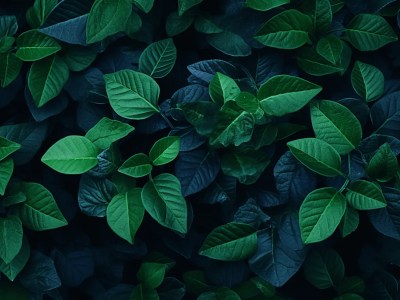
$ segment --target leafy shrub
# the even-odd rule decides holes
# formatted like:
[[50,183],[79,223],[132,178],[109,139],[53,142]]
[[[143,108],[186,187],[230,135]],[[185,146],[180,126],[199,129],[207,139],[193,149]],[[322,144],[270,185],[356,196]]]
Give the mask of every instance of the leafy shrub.
[[19,1],[2,1],[0,12],[0,105],[2,112],[0,131],[0,299],[320,299],[399,299],[398,281],[400,274],[400,172],[397,157],[400,152],[400,68],[397,17],[400,2],[395,0],[219,0],[157,0],[49,0]]

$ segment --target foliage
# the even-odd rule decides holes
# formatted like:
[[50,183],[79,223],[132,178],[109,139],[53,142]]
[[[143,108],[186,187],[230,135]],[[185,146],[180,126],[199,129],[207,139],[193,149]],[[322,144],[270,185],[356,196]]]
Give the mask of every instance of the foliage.
[[400,117],[399,50],[400,1],[396,0],[175,0],[15,0],[2,2],[0,9],[0,205],[0,299],[158,299],[165,300],[188,299],[398,299],[400,295],[400,171],[398,159],[400,152]]

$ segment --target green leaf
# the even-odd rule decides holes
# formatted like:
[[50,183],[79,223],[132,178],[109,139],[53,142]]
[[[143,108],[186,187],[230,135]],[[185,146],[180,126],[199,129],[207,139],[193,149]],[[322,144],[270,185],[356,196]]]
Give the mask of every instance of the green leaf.
[[396,174],[399,169],[398,161],[395,155],[394,155],[390,146],[388,143],[384,143],[384,144],[380,146],[369,162],[367,166],[366,171],[369,176],[378,180],[384,182],[391,180]]
[[137,277],[140,282],[147,288],[154,288],[154,289],[160,286],[164,279],[167,268],[166,264],[151,262],[145,262],[143,263],[142,263],[137,273]]
[[40,184],[31,182],[25,182],[21,184],[21,188],[27,198],[25,202],[15,207],[15,213],[21,220],[24,226],[31,230],[40,231],[58,228],[67,225],[68,223],[62,214],[52,194],[45,187]]
[[143,204],[146,210],[160,225],[177,231],[181,233],[187,233],[187,207],[186,200],[183,198],[181,190],[181,185],[179,181],[174,175],[165,173],[159,175],[145,184],[142,191],[142,198]]
[[221,73],[217,72],[213,77],[210,83],[209,88],[209,93],[212,100],[217,104],[221,106],[226,102],[230,100],[234,100],[240,93],[240,89],[234,80],[227,76]]
[[107,210],[107,222],[111,229],[119,236],[127,241],[132,244],[134,243],[134,238],[143,220],[145,211],[142,203],[141,194],[141,188],[135,188],[125,193],[114,196],[108,205]]
[[377,209],[381,208],[386,207],[387,204],[381,189],[377,184],[363,180],[357,180],[351,184],[347,193],[346,198],[350,205],[354,208],[360,210],[366,210]]
[[132,0],[133,4],[135,5],[144,12],[147,13],[149,13],[152,8],[154,4],[154,0]]
[[60,94],[69,77],[69,70],[67,64],[62,59],[55,55],[33,63],[29,71],[28,78],[28,86],[34,100],[34,101],[39,108]]
[[252,94],[248,92],[240,92],[239,90],[239,93],[234,100],[240,108],[250,113],[255,114],[258,116],[264,116],[264,111],[261,109],[259,99],[258,101],[257,97]]
[[7,86],[15,80],[19,74],[22,66],[22,61],[13,54],[14,53],[9,52],[4,54],[0,52],[0,86],[1,88],[5,88]]
[[241,300],[240,296],[237,293],[230,289],[226,287],[220,287],[210,291],[208,291],[201,294],[197,299],[198,300],[215,300],[219,299],[230,300]]
[[224,31],[224,30],[215,24],[209,17],[205,16],[198,16],[195,21],[194,27],[198,32],[207,34],[220,33]]
[[241,144],[250,140],[254,129],[255,119],[253,115],[247,112],[240,109],[235,102],[229,101],[224,104],[219,113],[219,119],[215,129],[212,133],[209,141],[211,145],[216,146],[221,146],[226,147],[232,144],[238,146]]
[[22,192],[17,192],[17,193],[10,195],[4,198],[3,203],[4,207],[7,207],[11,206],[15,204],[22,203],[26,201],[26,195]]
[[348,206],[339,226],[340,231],[342,238],[344,238],[356,230],[359,224],[359,215],[358,211],[349,206]]
[[20,59],[24,61],[36,61],[42,59],[51,55],[61,50],[61,46],[52,38],[43,34],[36,30],[31,30],[23,33],[17,38],[16,43],[18,49],[15,55]]
[[196,101],[194,102],[189,102],[178,105],[178,108],[181,109],[186,120],[194,127],[198,134],[207,136],[211,134],[215,128],[218,121],[219,107],[215,103],[208,101]]
[[143,24],[142,19],[135,11],[132,11],[125,25],[125,27],[124,31],[130,38],[135,39],[136,34],[141,30]]
[[321,140],[314,138],[305,138],[288,142],[287,144],[290,150],[295,157],[304,165],[311,170],[321,175],[329,177],[333,177],[341,174],[340,168],[341,166],[341,159],[339,153],[331,146],[327,143]]
[[178,12],[174,11],[169,14],[167,18],[166,25],[166,31],[168,36],[171,37],[175,36],[180,34],[189,28],[192,24],[194,20],[194,14],[185,14],[181,16],[178,15]]
[[371,51],[376,50],[390,43],[399,40],[396,34],[393,30],[388,22],[382,17],[378,15],[366,14],[358,14],[350,21],[346,28],[345,33],[345,37],[348,42],[354,47],[358,50],[363,51]]
[[20,285],[21,284],[13,283],[14,284],[9,283],[4,280],[0,283],[0,291],[2,291],[1,295],[0,296],[0,300],[9,300],[13,299],[24,300],[28,300],[29,296],[27,290]]
[[168,39],[161,40],[151,44],[143,51],[139,59],[139,71],[148,75],[154,78],[161,78],[167,76],[171,71],[176,61],[177,55],[177,51],[172,39],[168,37]]
[[158,294],[156,290],[154,289],[150,289],[143,286],[143,284],[139,284],[133,288],[130,300],[158,300],[160,299]]
[[268,282],[263,280],[259,277],[254,277],[235,287],[234,291],[242,298],[240,299],[261,299],[260,295],[261,296],[265,296],[267,300],[273,297],[274,297],[276,293],[275,288],[273,285]]
[[61,139],[51,146],[43,156],[41,161],[51,168],[58,172],[65,174],[83,174],[97,165],[97,159],[98,151],[95,145],[87,138],[80,136],[72,135]]
[[377,68],[371,65],[357,61],[356,61],[354,65],[353,69],[351,73],[351,82],[353,87],[357,94],[368,102],[373,101],[383,95],[384,91],[384,77],[382,72]]
[[224,31],[219,33],[210,34],[206,36],[208,42],[211,46],[225,54],[230,56],[237,57],[249,56],[251,54],[252,50],[250,46],[247,43],[241,36],[230,31]]
[[14,281],[17,276],[22,270],[25,266],[30,256],[30,247],[28,241],[26,237],[23,238],[22,246],[19,252],[16,256],[10,263],[6,263],[0,259],[0,272],[4,274],[10,281]]
[[132,8],[130,0],[96,0],[90,10],[86,26],[86,40],[88,44],[101,41],[107,37],[125,30],[125,25],[131,14]]
[[341,58],[341,56],[343,49],[343,45],[341,41],[338,37],[331,35],[330,36],[322,37],[318,42],[316,48],[317,53],[331,63],[335,65],[339,63]]
[[187,291],[194,294],[199,294],[204,292],[208,290],[209,288],[206,277],[204,271],[198,270],[192,270],[186,272],[182,275]]
[[9,264],[17,255],[20,251],[22,246],[23,238],[23,232],[22,223],[20,219],[16,216],[11,215],[4,218],[0,218],[0,258],[4,263]]
[[157,105],[160,92],[160,89],[157,83],[149,76],[142,73],[129,70],[123,70],[118,72],[104,75],[107,93],[111,106],[117,114],[127,119],[140,120],[147,118],[160,111]]
[[126,123],[121,122],[116,120],[112,120],[104,116],[101,120],[87,132],[85,136],[89,140],[100,149],[106,149],[110,147],[112,143],[121,139],[125,137],[134,131],[134,127]]
[[204,1],[202,0],[178,0],[178,12],[180,16],[181,16],[190,9]]
[[276,15],[267,21],[256,34],[255,39],[266,46],[282,49],[295,49],[301,47],[309,41],[309,33],[312,29],[312,21],[310,17],[294,9],[288,9]]
[[311,106],[311,116],[312,124],[316,137],[330,144],[341,155],[347,154],[358,146],[362,137],[362,128],[358,120],[348,108],[336,102],[327,100],[323,100],[313,103]]
[[361,294],[364,293],[366,286],[364,281],[361,277],[357,276],[350,276],[344,278],[338,287],[338,292],[342,294],[347,293],[357,293]]
[[15,16],[7,15],[4,15],[0,16],[0,37],[8,36],[12,36],[17,32],[18,28],[17,17]]
[[331,6],[329,0],[315,0],[309,1],[304,2],[305,6],[305,10],[306,14],[312,18],[313,28],[316,32],[322,33],[329,30],[332,22],[332,13]]
[[54,8],[58,3],[58,1],[56,0],[35,0],[34,5],[26,11],[26,18],[29,25],[33,28],[38,28],[45,23],[46,20],[49,15]]
[[346,199],[341,193],[330,187],[326,187],[315,190],[308,194],[301,206],[299,214],[301,235],[302,239],[305,244],[313,243],[325,240],[332,235],[338,226],[346,210]]
[[335,13],[339,11],[343,8],[345,4],[344,0],[329,0],[331,5],[332,13]]
[[0,195],[3,196],[5,192],[7,186],[11,178],[14,168],[14,163],[13,159],[9,158],[6,159],[0,162]]
[[277,7],[290,3],[290,0],[246,0],[245,5],[247,7],[251,8],[255,10],[264,11],[270,10]]
[[4,137],[0,137],[0,161],[4,159],[21,148],[21,145],[5,138]]
[[281,123],[277,125],[277,129],[278,131],[276,136],[276,140],[282,140],[287,138],[297,133],[306,129],[307,129],[307,127],[303,125],[296,124],[290,123]]
[[176,136],[169,136],[160,139],[154,143],[149,153],[149,157],[152,162],[154,166],[162,165],[166,164],[172,161],[178,156],[180,147],[180,137]]
[[323,89],[320,86],[298,77],[287,75],[277,75],[266,81],[259,89],[257,97],[260,101],[261,108],[269,115],[276,116],[281,116],[298,111],[303,107]]
[[[337,73],[342,73],[344,70],[342,64],[333,64],[328,60],[319,54],[318,54],[316,50],[309,46],[304,46],[298,51],[297,60],[298,66],[305,72],[311,75],[316,76],[322,76]],[[344,52],[342,51],[342,57]]]
[[225,261],[236,261],[243,260],[250,257],[257,249],[257,234],[254,228],[247,224],[235,223],[232,222],[216,227],[205,239],[199,251],[199,254],[215,259]]
[[139,178],[147,175],[151,173],[153,166],[152,168],[151,162],[149,158],[146,154],[142,153],[137,153],[126,160],[118,170],[121,173],[129,176],[135,178]]
[[345,267],[343,262],[341,258],[337,252],[331,249],[326,250],[320,250],[314,251],[308,256],[306,261],[304,265],[304,270],[306,279],[314,286],[319,289],[326,289],[332,287],[338,287],[342,281],[344,277],[345,271]]
[[64,47],[61,56],[65,63],[67,64],[70,71],[78,72],[84,70],[90,66],[96,58],[97,54],[95,51],[89,48],[76,45],[72,46]]

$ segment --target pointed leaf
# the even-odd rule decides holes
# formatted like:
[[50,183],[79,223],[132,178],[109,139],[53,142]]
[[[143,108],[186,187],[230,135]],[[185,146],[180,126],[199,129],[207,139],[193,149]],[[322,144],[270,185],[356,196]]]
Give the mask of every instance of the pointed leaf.
[[121,173],[129,176],[135,178],[139,178],[147,175],[151,173],[153,166],[152,168],[151,162],[149,158],[146,154],[142,153],[137,153],[126,160],[121,166],[118,170]]
[[356,61],[351,74],[351,82],[353,87],[357,94],[363,98],[368,102],[373,101],[380,97],[384,92],[384,77],[382,72],[377,68],[371,65],[357,61]]
[[19,74],[22,67],[22,61],[18,58],[13,53],[9,52],[7,53],[0,53],[0,87],[3,88],[7,87],[10,84],[16,79]]
[[209,87],[209,91],[211,99],[217,104],[221,106],[226,102],[230,100],[234,100],[240,93],[240,89],[234,80],[227,76],[221,73],[217,72],[214,76],[210,83]]
[[16,216],[11,215],[4,218],[0,218],[0,262],[1,260],[5,263],[8,264],[17,256],[21,249],[23,240],[23,230],[21,220]]
[[346,199],[353,208],[360,210],[368,210],[382,208],[387,206],[386,201],[381,189],[377,184],[363,180],[357,180],[350,185],[349,190],[346,195]]
[[149,157],[152,162],[155,166],[166,164],[174,160],[178,156],[180,147],[180,138],[177,136],[169,136],[160,139],[154,143],[149,153]]
[[61,50],[61,46],[52,38],[43,34],[36,30],[31,30],[25,32],[18,37],[16,41],[16,44],[18,48],[16,55],[18,58],[24,61],[36,61],[42,59],[55,53]]

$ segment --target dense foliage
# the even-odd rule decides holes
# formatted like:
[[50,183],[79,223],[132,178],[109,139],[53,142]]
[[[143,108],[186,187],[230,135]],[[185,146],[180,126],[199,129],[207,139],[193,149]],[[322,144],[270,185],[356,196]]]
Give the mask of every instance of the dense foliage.
[[34,0],[1,1],[0,13],[0,299],[178,300],[183,299],[330,299],[343,300],[400,298],[400,171],[397,157],[400,153],[400,69],[399,51],[400,0]]

